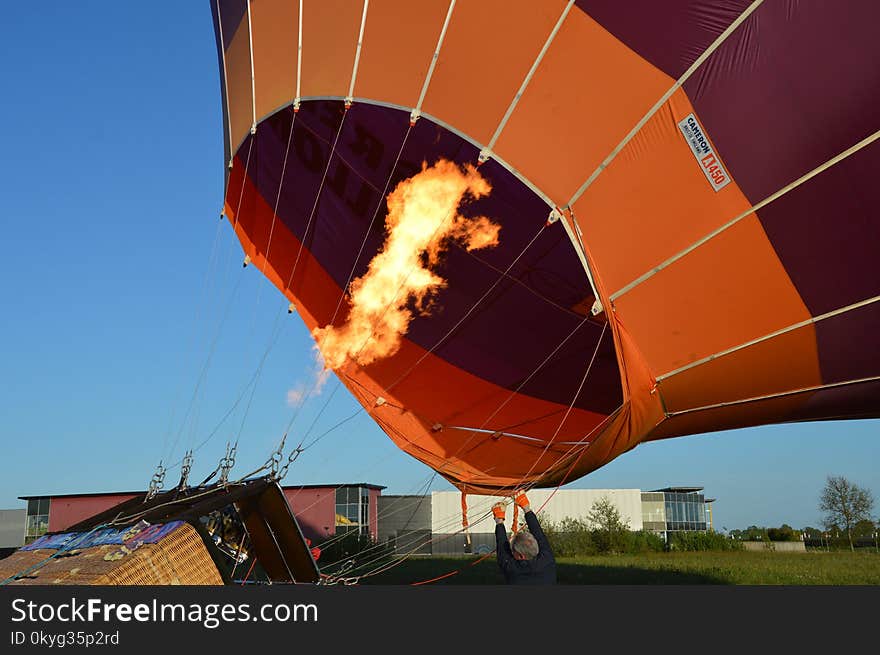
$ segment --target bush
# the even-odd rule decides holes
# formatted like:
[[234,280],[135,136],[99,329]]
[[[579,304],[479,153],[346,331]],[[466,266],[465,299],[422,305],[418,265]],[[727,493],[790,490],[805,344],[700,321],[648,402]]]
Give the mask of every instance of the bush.
[[642,530],[633,532],[625,529],[612,531],[591,528],[589,523],[580,519],[565,518],[557,524],[542,519],[541,525],[550,543],[556,557],[587,556],[608,553],[631,553],[660,552],[664,550],[665,543],[659,535]]
[[668,550],[693,551],[704,551],[708,550],[723,551],[741,550],[744,548],[741,542],[714,531],[706,532],[676,532],[670,533],[667,545]]
[[544,520],[539,519],[541,526],[550,543],[556,557],[570,557],[580,555],[593,555],[599,552],[593,539],[592,532],[584,521],[567,517],[557,524]]
[[778,528],[769,528],[767,531],[767,535],[770,541],[776,541],[780,542],[787,541],[800,541],[800,534],[795,532],[793,528],[785,524],[780,527]]
[[642,530],[640,531],[632,531],[627,533],[627,543],[624,552],[634,554],[652,552],[663,552],[666,548],[666,543],[660,535],[649,531]]

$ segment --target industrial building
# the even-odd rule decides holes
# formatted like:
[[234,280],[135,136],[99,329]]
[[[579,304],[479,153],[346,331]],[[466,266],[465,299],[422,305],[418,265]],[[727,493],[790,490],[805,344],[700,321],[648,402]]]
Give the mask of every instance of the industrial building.
[[[607,498],[615,505],[625,523],[634,531],[645,530],[660,534],[665,539],[671,531],[704,531],[712,529],[711,506],[715,499],[706,499],[702,493],[702,487],[668,487],[647,492],[637,489],[533,489],[528,494],[533,510],[540,513],[544,520],[557,524],[566,519],[585,520],[596,501]],[[468,496],[467,518],[468,528],[466,532],[462,531],[461,494],[455,491],[444,491],[431,494],[432,554],[449,554],[465,552],[487,552],[495,547],[494,531],[495,523],[491,516],[491,505],[504,498],[489,496]],[[509,507],[507,524],[509,528],[515,509]],[[411,521],[407,529],[414,530],[423,527]]]
[[24,539],[26,520],[26,509],[8,509],[6,510],[0,510],[0,558],[9,554],[16,549],[24,545]]

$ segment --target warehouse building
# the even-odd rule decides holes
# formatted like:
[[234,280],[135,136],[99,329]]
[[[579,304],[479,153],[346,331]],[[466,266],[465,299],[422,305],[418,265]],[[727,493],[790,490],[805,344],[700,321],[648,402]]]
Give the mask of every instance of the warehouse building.
[[413,495],[379,495],[378,500],[379,513],[378,538],[379,543],[391,545],[398,553],[432,554],[432,497],[428,495],[421,496]]
[[22,509],[6,509],[0,511],[0,559],[9,554],[24,544],[24,538],[26,522],[26,510]]

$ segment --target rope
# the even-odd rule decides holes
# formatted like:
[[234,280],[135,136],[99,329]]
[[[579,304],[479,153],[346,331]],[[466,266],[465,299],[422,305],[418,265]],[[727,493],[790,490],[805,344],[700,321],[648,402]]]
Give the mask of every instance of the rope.
[[[199,391],[211,361],[220,332],[228,314],[231,303],[238,289],[241,279],[240,275],[227,304],[223,317],[212,342],[204,365],[198,379],[180,428],[175,438],[167,457],[161,459],[171,459],[186,425],[187,420],[194,408]],[[237,224],[247,178],[254,139],[252,138],[249,142],[238,202],[233,220],[233,229]],[[220,19],[218,10],[218,21]]]
[[[605,323],[587,368],[573,397],[565,413],[556,429],[543,450],[529,469],[521,478],[520,483],[530,475],[539,461],[547,452],[562,429],[581,393],[591,371],[599,350],[607,328],[608,323]],[[546,469],[541,475],[546,474]]]
[[242,278],[240,275],[228,300],[224,313],[212,339],[209,349],[208,355],[202,368],[193,391],[187,411],[184,415],[181,425],[168,453],[167,457],[162,459],[171,459],[183,433],[188,420],[194,411],[199,392],[206,378],[223,327],[229,314],[234,299],[237,294]]
[[388,189],[413,126],[411,122],[407,129],[400,147],[384,187],[380,196],[379,202],[367,228],[345,284],[341,292],[335,308],[334,312],[328,325],[333,325],[344,298],[351,282],[369,236],[380,210],[384,203]]
[[[588,377],[593,365],[603,338],[607,328],[607,324],[605,324],[585,373],[566,412],[553,435],[540,455],[536,458],[535,462],[517,484],[512,487],[514,489],[521,488],[522,481],[530,474],[536,464],[546,453],[555,438],[561,430],[579,396]],[[468,528],[467,513],[467,506],[464,492],[462,492],[462,530],[467,533]],[[455,570],[440,576],[412,584],[416,585],[426,584],[458,574],[459,570]],[[518,506],[514,505],[513,528],[513,532],[517,533],[518,510]],[[551,498],[564,482],[565,478],[557,486],[550,498]],[[571,472],[578,460],[575,460],[565,477]],[[576,445],[569,449],[565,456],[574,451]],[[472,566],[486,558],[484,557],[472,563]],[[543,508],[549,500],[548,498],[539,510]],[[361,578],[366,577],[370,574],[360,575]],[[492,555],[490,551],[486,556]],[[549,466],[545,473],[550,470]]]
[[[199,299],[196,303],[196,309],[192,318],[190,336],[187,345],[186,352],[191,352],[194,348],[196,337],[196,326],[203,308],[202,303],[208,304],[206,300],[209,294],[208,287],[209,280],[213,278],[212,272],[217,263],[217,246],[219,241],[221,222],[217,221],[208,263],[202,283]],[[178,384],[172,404],[168,425],[164,435],[161,451],[163,458],[167,450],[173,429],[174,419],[177,407],[180,402],[183,391],[182,379]]]
[[244,586],[247,581],[249,578],[255,566],[257,561],[255,557],[247,573],[243,579],[242,578],[241,586]]
[[298,250],[295,262],[285,288],[292,290],[292,284],[298,264],[300,260],[304,245],[307,240],[320,198],[333,157],[338,140],[348,114],[347,106],[344,111],[328,156],[328,158],[309,218]]
[[393,388],[409,375],[421,362],[436,350],[473,312],[488,296],[507,275],[513,267],[543,232],[547,226],[545,221],[537,232],[511,263],[489,288],[470,308],[461,319],[454,324],[438,341],[434,346],[420,357],[412,366],[384,390],[389,393]]
[[[381,573],[401,564],[419,549],[426,545],[436,542],[441,542],[463,533],[461,528],[448,535],[440,538],[432,536],[416,545],[416,547],[397,561],[381,565],[375,569],[364,574],[357,576],[357,579],[368,577]],[[354,568],[349,567],[345,572],[362,569],[375,562],[380,561],[386,557],[386,555],[382,555],[364,563],[361,566]],[[478,519],[475,524],[478,524],[488,518],[491,514],[491,510],[486,510]],[[493,554],[491,552],[471,563],[471,566],[475,565]],[[439,526],[442,530],[447,525],[452,525],[454,521],[449,521]],[[455,573],[451,573],[440,577],[447,577]]]
[[[294,111],[292,115],[290,128],[285,150],[281,172],[272,215],[264,260],[267,267],[274,233],[274,227],[277,221],[278,209],[282,192],[294,129],[298,112]],[[247,419],[265,362],[269,352],[275,344],[271,336],[275,331],[281,316],[281,309],[276,315],[270,335],[270,341],[257,369],[249,400],[244,411],[238,433],[236,436],[234,445],[238,446]],[[259,308],[263,288],[261,285],[258,289],[255,311],[252,315],[251,333],[254,329],[254,324]]]
[[[394,295],[382,312],[373,323],[370,332],[356,352],[352,359],[355,359],[363,350],[374,336],[376,327],[382,320],[389,310],[395,303],[401,291],[418,264],[414,264],[399,285]],[[369,234],[369,232],[381,206],[381,199],[379,203],[361,245],[360,251],[353,265],[346,283],[346,287],[349,285],[355,269]],[[309,391],[304,397],[303,402],[296,409],[285,430],[285,435],[289,432],[295,419],[298,415],[302,405],[312,394],[317,387],[317,379]],[[383,193],[387,190],[398,162],[411,129],[411,124],[406,133],[404,140],[398,153],[397,158],[385,186]],[[434,238],[444,224],[455,210],[453,209],[449,214],[445,215],[443,219],[439,222],[432,235],[430,241]],[[330,323],[332,325],[346,290],[347,289],[343,289],[335,311]],[[329,403],[328,399],[313,422],[312,426],[313,428],[317,421],[323,413]],[[311,432],[311,428],[304,435],[297,448],[301,447]],[[346,422],[358,414],[363,410],[363,406],[345,421]],[[313,445],[322,437],[326,434],[326,431],[323,435],[308,445]],[[328,432],[336,428],[339,424],[331,428]],[[300,253],[302,248],[301,242]]]
[[[538,366],[534,368],[530,374],[524,379],[490,415],[479,427],[478,430],[482,430],[521,390],[556,354],[567,342],[589,319],[586,317],[575,326],[575,327]],[[469,437],[449,459],[460,454],[479,432],[474,429]]]
[[655,104],[639,121],[623,139],[599,165],[586,181],[578,188],[568,202],[565,208],[571,208],[595,180],[610,164],[615,158],[666,102],[706,60],[739,26],[764,0],[755,0],[737,19],[732,22],[674,83]]

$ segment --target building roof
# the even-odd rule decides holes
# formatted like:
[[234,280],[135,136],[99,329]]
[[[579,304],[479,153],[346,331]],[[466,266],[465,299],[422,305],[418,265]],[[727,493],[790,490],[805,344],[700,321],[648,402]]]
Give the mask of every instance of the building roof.
[[654,492],[685,493],[693,493],[701,491],[705,488],[703,487],[691,487],[679,486],[677,487],[669,487],[658,489],[652,490]]
[[[117,491],[78,493],[33,495],[19,496],[18,499],[27,501],[34,499],[57,498],[74,498],[85,497],[118,496],[126,495],[128,496],[145,495],[147,490],[137,490],[133,491]],[[370,483],[362,483],[317,484],[301,485],[284,485],[280,488],[284,490],[315,489],[349,487],[364,487],[376,490],[381,490],[387,487]]]

